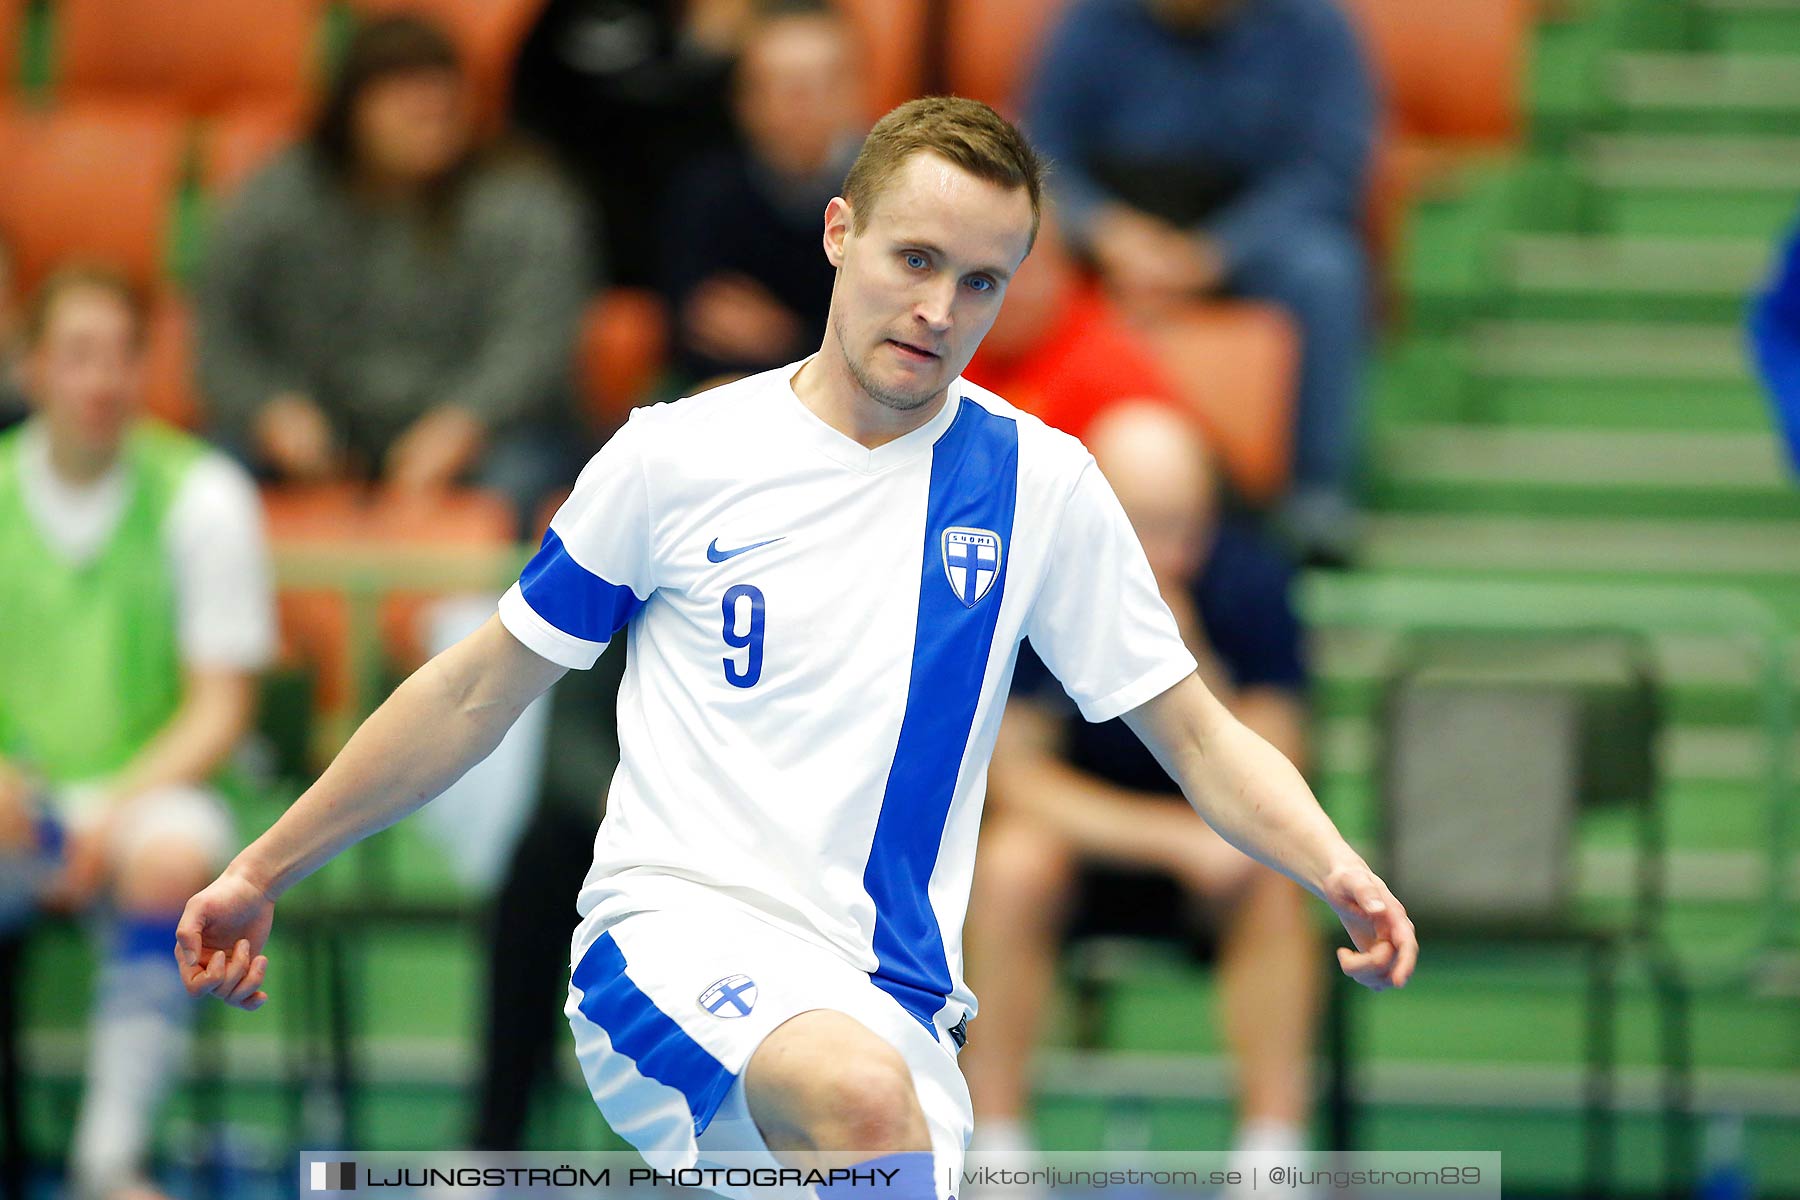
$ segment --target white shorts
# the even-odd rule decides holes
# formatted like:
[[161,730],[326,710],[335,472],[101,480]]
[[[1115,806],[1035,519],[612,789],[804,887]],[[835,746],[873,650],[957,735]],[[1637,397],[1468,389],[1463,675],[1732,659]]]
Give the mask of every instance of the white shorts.
[[[131,797],[118,814],[106,846],[107,857],[114,865],[127,861],[148,844],[166,837],[184,840],[201,851],[215,870],[226,866],[237,849],[232,817],[224,799],[216,791],[200,786],[171,784]],[[70,831],[78,831],[99,821],[106,793],[97,786],[74,786],[55,793],[58,814]]]
[[623,917],[604,929],[579,929],[566,1008],[584,1077],[605,1121],[659,1170],[711,1165],[776,1166],[747,1108],[741,1074],[766,1035],[797,1014],[820,1009],[842,1012],[866,1026],[897,1050],[909,1067],[931,1137],[940,1196],[947,1196],[945,1181],[958,1175],[974,1122],[969,1093],[957,1064],[955,1042],[928,1030],[867,976],[835,954],[723,903],[715,908],[640,912]]

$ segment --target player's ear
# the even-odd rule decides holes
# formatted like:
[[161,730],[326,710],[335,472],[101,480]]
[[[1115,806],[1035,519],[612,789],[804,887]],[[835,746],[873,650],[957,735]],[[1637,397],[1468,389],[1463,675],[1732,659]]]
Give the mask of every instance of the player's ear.
[[839,195],[830,201],[825,212],[823,236],[823,245],[827,259],[834,268],[841,267],[844,255],[844,243],[850,232],[853,218],[853,211],[848,201]]

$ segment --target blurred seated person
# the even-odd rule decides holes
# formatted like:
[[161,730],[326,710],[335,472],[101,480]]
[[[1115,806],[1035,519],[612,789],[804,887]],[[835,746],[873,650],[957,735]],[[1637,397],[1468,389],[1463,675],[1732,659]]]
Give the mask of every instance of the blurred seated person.
[[221,791],[231,787],[228,759],[252,721],[258,673],[271,659],[275,641],[270,575],[255,487],[239,465],[192,436],[141,417],[144,313],[124,276],[96,268],[67,268],[44,284],[26,318],[26,389],[35,413],[0,439],[0,846],[14,880],[21,858],[51,866],[45,903],[71,911],[94,909],[104,918],[85,1086],[72,1144],[73,1195],[84,1199],[157,1196],[141,1172],[155,1112],[184,1060],[197,1003],[185,993],[172,957],[174,930],[186,900],[226,864],[239,845]]
[[10,428],[26,417],[26,407],[23,394],[23,348],[13,262],[10,251],[4,239],[0,239],[0,431]]
[[1769,282],[1752,309],[1750,324],[1756,364],[1773,406],[1791,464],[1800,472],[1800,224],[1795,225],[1781,246]]
[[1054,426],[1083,439],[1093,418],[1122,400],[1153,398],[1173,402],[1173,390],[1151,350],[1102,291],[1085,278],[1062,237],[1060,224],[1047,212],[1033,251],[1008,285],[1005,304],[964,375],[971,381],[995,392]]
[[601,233],[594,251],[595,287],[606,281],[622,286],[651,287],[660,285],[659,245],[664,223],[663,202],[676,172],[692,157],[731,144],[732,134],[728,97],[732,66],[757,0],[547,0],[522,46],[512,74],[513,117],[518,125],[553,148],[576,182]]
[[822,0],[790,0],[769,7],[748,29],[735,80],[734,109],[742,144],[699,158],[679,174],[670,195],[666,232],[666,289],[674,311],[675,366],[683,385],[717,376],[749,374],[796,360],[823,337],[835,272],[819,250],[821,213],[838,191],[864,135],[852,34],[845,21]]
[[[1030,1064],[1054,984],[1058,946],[1072,931],[1216,940],[1221,1025],[1238,1080],[1238,1150],[1245,1153],[1303,1149],[1310,1109],[1319,941],[1299,886],[1234,849],[1194,815],[1175,785],[1122,721],[1086,724],[1034,656],[1023,650],[992,766],[966,932],[970,980],[981,1008],[961,1060],[976,1111],[977,1146],[988,1151],[1026,1151]],[[1161,589],[1208,683],[1239,718],[1304,769],[1308,758],[1301,631],[1288,596],[1292,572],[1283,558],[1244,528],[1214,522],[1214,471],[1189,420],[1167,405],[1127,403],[1100,415],[1089,428],[1089,444],[1140,537]]]
[[463,68],[447,35],[421,18],[394,15],[358,27],[310,136],[249,180],[211,233],[198,299],[199,374],[220,433],[271,479],[304,482],[366,477],[406,490],[431,490],[465,480],[511,497],[526,520],[540,496],[572,479],[582,459],[569,434],[573,346],[586,291],[582,265],[585,248],[578,206],[552,173],[513,150],[475,143]]
[[1295,429],[1293,489],[1278,515],[1298,549],[1321,561],[1343,561],[1353,552],[1356,527],[1352,486],[1357,463],[1371,282],[1359,228],[1376,117],[1371,77],[1354,33],[1336,0],[1077,0],[1053,34],[1029,91],[1026,119],[1037,146],[1058,165],[1051,182],[1072,240],[1091,256],[1116,298],[1146,319],[1185,299],[1223,291],[1276,302],[1291,313],[1301,334],[1302,356]]

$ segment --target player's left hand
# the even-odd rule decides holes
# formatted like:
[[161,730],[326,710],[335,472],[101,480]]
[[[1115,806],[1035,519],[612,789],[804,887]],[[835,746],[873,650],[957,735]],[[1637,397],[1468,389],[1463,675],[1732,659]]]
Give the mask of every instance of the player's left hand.
[[261,953],[272,927],[274,903],[265,892],[229,868],[216,881],[190,899],[178,925],[174,953],[184,985],[191,996],[213,995],[234,1007],[254,1011],[270,998],[260,987],[269,963]]
[[1336,951],[1341,969],[1351,978],[1376,992],[1404,986],[1413,973],[1419,950],[1414,928],[1404,909],[1385,884],[1366,864],[1357,863],[1336,867],[1323,882],[1324,896],[1344,925],[1355,946],[1355,950],[1341,947]]

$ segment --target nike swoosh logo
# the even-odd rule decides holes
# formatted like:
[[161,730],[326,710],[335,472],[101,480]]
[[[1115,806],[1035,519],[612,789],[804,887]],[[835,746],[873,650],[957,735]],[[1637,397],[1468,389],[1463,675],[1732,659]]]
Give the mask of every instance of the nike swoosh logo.
[[785,536],[779,537],[728,550],[719,550],[716,537],[709,545],[705,554],[709,561],[715,563],[720,563],[747,552],[783,540]]

